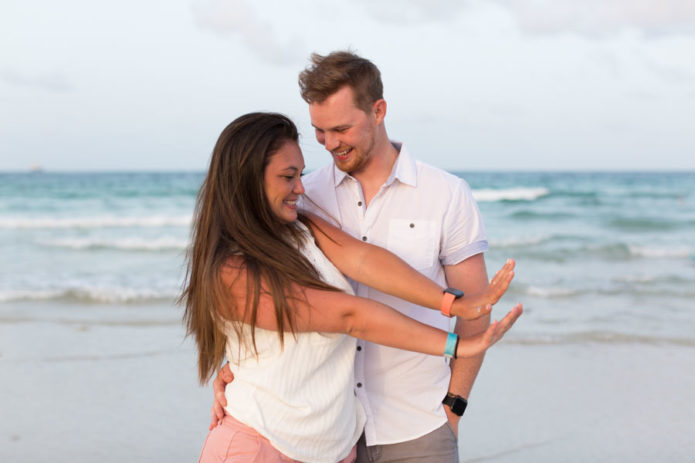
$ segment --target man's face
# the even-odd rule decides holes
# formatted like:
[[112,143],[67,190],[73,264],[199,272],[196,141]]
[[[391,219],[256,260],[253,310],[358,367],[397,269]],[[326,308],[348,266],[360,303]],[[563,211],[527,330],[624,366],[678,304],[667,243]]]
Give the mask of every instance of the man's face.
[[348,86],[344,86],[321,103],[313,103],[309,105],[310,116],[317,140],[321,144],[332,154],[334,162],[340,170],[353,174],[361,171],[369,164],[375,142],[377,124],[375,115],[366,113],[355,105],[353,89]]

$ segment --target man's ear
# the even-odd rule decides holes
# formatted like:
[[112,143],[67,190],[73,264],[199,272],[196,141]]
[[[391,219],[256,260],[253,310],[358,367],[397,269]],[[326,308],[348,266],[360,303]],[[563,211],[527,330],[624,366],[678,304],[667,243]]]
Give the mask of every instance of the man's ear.
[[377,124],[381,124],[385,118],[387,107],[386,101],[382,98],[374,102],[372,108]]

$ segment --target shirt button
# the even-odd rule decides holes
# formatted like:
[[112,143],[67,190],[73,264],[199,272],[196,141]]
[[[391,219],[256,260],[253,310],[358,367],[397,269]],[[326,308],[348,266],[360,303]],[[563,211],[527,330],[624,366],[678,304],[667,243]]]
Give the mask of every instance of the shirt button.
[[360,201],[356,204],[358,204],[358,206],[362,206],[362,202]]
[[362,383],[360,382],[358,382],[357,385],[358,388],[361,388],[362,387]]
[[414,228],[415,224],[414,226],[414,223],[410,223],[409,227],[410,225],[410,228]]
[[367,241],[367,237],[366,236],[362,236],[362,240],[365,241]]
[[358,345],[357,348],[356,346],[357,351],[361,351],[362,349],[362,347]]

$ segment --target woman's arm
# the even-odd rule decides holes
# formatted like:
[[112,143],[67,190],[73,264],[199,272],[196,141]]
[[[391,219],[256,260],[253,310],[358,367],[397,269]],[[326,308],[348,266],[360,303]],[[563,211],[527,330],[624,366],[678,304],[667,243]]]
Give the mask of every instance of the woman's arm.
[[[447,335],[442,331],[415,321],[384,305],[371,300],[359,298],[342,293],[309,289],[302,292],[300,288],[296,288],[305,300],[297,303],[297,328],[301,331],[345,332],[364,339],[390,346],[438,355],[443,355]],[[459,339],[457,357],[472,357],[479,354],[499,340],[511,327],[522,313],[522,307],[519,303],[499,322],[493,322],[485,332],[469,337]],[[242,308],[245,303],[246,274],[241,270],[239,261],[223,268],[222,275],[223,280],[229,288],[232,305]],[[225,385],[233,380],[233,375],[227,363],[213,381],[215,397],[211,411],[211,423],[209,429],[213,429],[224,417],[223,407],[226,406]],[[276,329],[272,298],[266,290],[260,297],[257,324],[261,328]],[[242,317],[232,309],[223,315],[236,321]]]
[[[443,295],[443,288],[427,278],[394,254],[383,248],[360,241],[318,217],[307,213],[318,245],[324,253],[342,273],[353,279],[376,289],[428,308],[439,310]],[[476,319],[491,312],[492,304],[496,303],[507,289],[514,275],[515,262],[510,258],[495,275],[486,289],[478,293],[471,294],[455,300],[451,311],[453,315],[469,320]]]
[[[416,321],[385,305],[375,301],[350,295],[340,292],[300,287],[296,284],[292,289],[291,297],[296,331],[302,332],[312,331],[342,333],[382,345],[434,355],[443,355],[447,338],[446,332]],[[520,304],[515,307],[499,322],[493,322],[485,332],[475,336],[459,339],[457,357],[467,357],[480,354],[500,339],[522,313],[522,308]],[[230,289],[230,309],[222,315],[231,320],[250,322],[250,317],[241,308],[245,307],[247,286],[245,269],[240,266],[229,265],[224,267],[222,274],[223,281]],[[277,324],[272,296],[267,290],[261,289],[255,326],[269,330],[277,330]],[[262,289],[267,287],[262,283]]]
[[[457,358],[471,358],[488,348],[501,339],[522,313],[522,307],[519,303],[499,322],[494,321],[485,332],[471,337],[459,339],[457,354]],[[227,404],[225,393],[226,385],[234,380],[234,376],[227,362],[222,368],[213,382],[214,399],[211,411],[211,421],[208,429],[211,430],[221,422],[225,414],[224,408]],[[446,343],[446,337],[442,331],[434,341],[434,355],[443,355],[443,346],[442,342]],[[383,344],[408,349],[401,341],[409,341],[401,335],[401,339],[397,339],[392,343],[387,340]],[[397,336],[400,332],[388,325],[387,333],[391,333]],[[431,330],[440,331],[426,325],[421,325]],[[418,344],[416,337],[410,338],[416,342],[412,344]],[[413,323],[420,323],[408,318]],[[383,329],[377,328],[377,332]],[[416,348],[412,350],[420,350]]]

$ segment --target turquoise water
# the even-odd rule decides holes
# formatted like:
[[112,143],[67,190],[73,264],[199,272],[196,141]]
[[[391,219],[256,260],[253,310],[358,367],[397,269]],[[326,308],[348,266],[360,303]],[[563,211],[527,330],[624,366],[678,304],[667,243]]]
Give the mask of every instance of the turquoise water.
[[[459,174],[471,184],[485,220],[491,249],[487,254],[488,270],[492,273],[508,256],[517,259],[517,278],[499,307],[509,307],[519,299],[528,311],[513,333],[512,340],[531,343],[602,342],[633,342],[695,344],[695,173],[514,173],[468,172]],[[184,272],[183,261],[196,192],[204,176],[200,173],[36,173],[28,174],[0,174],[0,307],[29,301],[66,302],[89,309],[93,305],[142,306],[174,301],[179,292]]]

